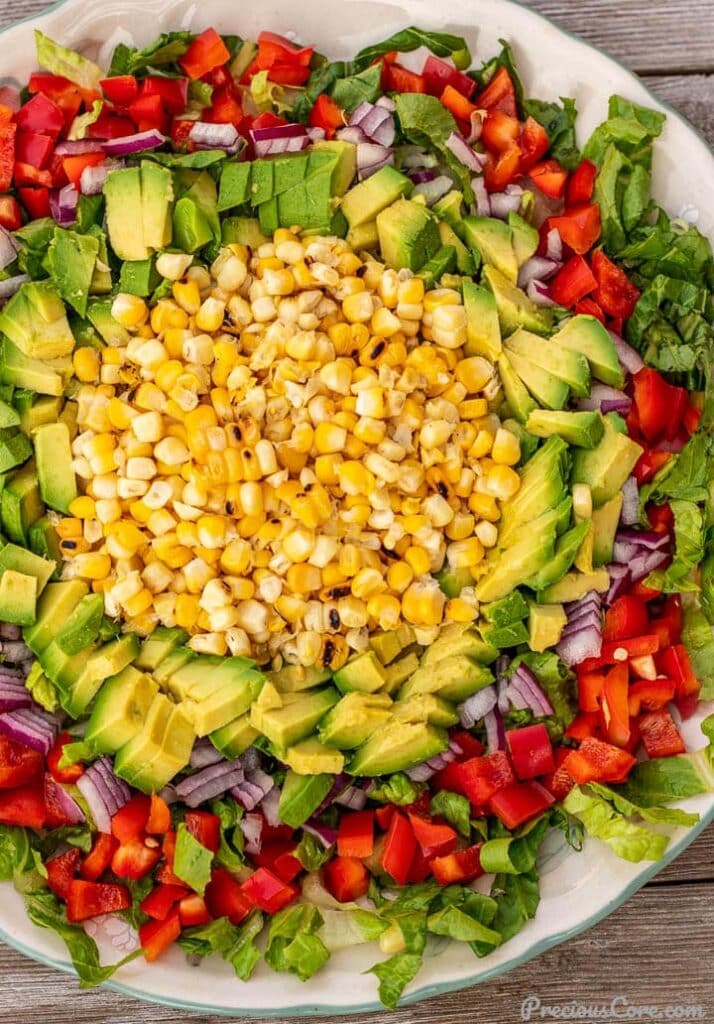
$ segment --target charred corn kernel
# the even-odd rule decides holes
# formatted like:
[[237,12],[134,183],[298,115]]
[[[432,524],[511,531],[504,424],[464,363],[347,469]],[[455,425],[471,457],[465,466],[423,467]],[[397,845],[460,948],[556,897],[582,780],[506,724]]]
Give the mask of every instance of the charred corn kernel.
[[99,357],[96,351],[89,347],[82,347],[75,350],[73,357],[73,365],[74,373],[78,380],[88,383],[94,382],[98,379],[100,370],[100,362]]
[[496,545],[498,537],[498,530],[495,524],[486,520],[483,520],[475,526],[473,531],[480,541],[484,548],[491,548]]
[[199,600],[197,596],[193,594],[180,594],[176,597],[175,606],[175,617],[176,625],[186,629],[194,627],[200,611]]
[[507,500],[515,496],[520,487],[520,477],[510,466],[502,465],[496,465],[487,471],[486,480],[487,492],[499,500]]
[[516,465],[520,459],[521,455],[520,443],[518,438],[510,431],[503,428],[499,428],[496,433],[491,452],[491,456],[495,463],[511,467]]
[[442,620],[446,597],[441,591],[436,580],[430,581],[423,581],[417,580],[411,584],[403,594],[401,603],[402,613],[406,621],[414,625],[431,626],[437,626]]
[[479,564],[483,560],[484,554],[483,546],[478,537],[472,537],[465,540],[453,542],[447,546],[446,555],[449,565],[453,569],[469,568]]
[[407,549],[404,557],[406,562],[412,570],[415,576],[420,576],[429,573],[431,566],[431,560],[428,552],[423,549],[413,545]]
[[493,365],[481,356],[473,356],[461,360],[456,364],[455,375],[458,381],[465,387],[467,392],[472,394],[479,393],[493,376]]
[[446,604],[444,611],[445,617],[453,622],[466,623],[474,621],[478,615],[478,610],[476,606],[465,600],[458,598],[452,598]]
[[66,558],[72,558],[80,553],[90,551],[90,544],[83,536],[78,538],[72,538],[62,539],[59,543],[60,550]]
[[188,314],[195,316],[201,307],[201,299],[199,287],[195,280],[191,280],[186,282],[176,281],[172,288],[172,294],[177,304]]
[[112,318],[118,322],[121,326],[129,330],[135,330],[139,328],[145,323],[148,316],[148,309],[144,299],[125,293],[119,293],[112,302],[111,311]]
[[90,580],[103,580],[108,576],[111,570],[111,560],[109,555],[91,552],[78,555],[73,561],[73,570],[75,575]]

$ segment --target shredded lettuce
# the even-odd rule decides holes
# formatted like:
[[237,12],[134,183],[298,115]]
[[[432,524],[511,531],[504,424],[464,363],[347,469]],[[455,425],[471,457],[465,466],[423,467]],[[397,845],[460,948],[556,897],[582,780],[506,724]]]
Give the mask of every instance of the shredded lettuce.
[[320,913],[324,923],[319,930],[319,936],[328,950],[332,952],[344,948],[377,940],[389,926],[388,922],[373,912],[361,909],[349,910],[339,910],[322,909]]
[[427,914],[425,910],[417,910],[404,913],[391,915],[393,923],[397,925],[402,935],[404,950],[373,966],[369,973],[375,974],[379,981],[379,996],[384,1005],[391,1010],[395,1008],[405,988],[413,979],[421,968],[427,933]]
[[103,71],[97,64],[78,53],[70,50],[52,40],[39,30],[35,30],[35,37],[37,60],[40,66],[51,73],[65,78],[85,90],[98,92],[100,88],[100,82],[104,75]]
[[114,51],[109,71],[109,77],[139,73],[151,67],[160,67],[164,68],[168,65],[174,65],[186,52],[193,38],[192,32],[184,31],[179,31],[162,34],[151,44],[145,48],[139,49],[129,47],[124,44],[119,44]]
[[266,961],[275,971],[293,973],[303,981],[309,980],[329,959],[330,953],[323,941],[317,933],[323,925],[323,919],[316,906],[298,905],[284,908],[273,917],[269,928],[265,953]]
[[91,109],[85,113],[74,118],[68,134],[68,139],[73,140],[81,140],[85,138],[89,127],[96,123],[103,109],[104,104],[103,100],[95,100],[92,105]]
[[188,830],[187,826],[183,822],[178,825],[174,863],[174,873],[192,889],[202,896],[211,877],[211,867],[214,857],[213,853],[199,842]]
[[526,99],[523,104],[525,113],[543,126],[550,141],[548,156],[556,160],[568,170],[574,170],[580,162],[580,153],[577,143],[575,131],[577,112],[575,102],[572,98],[562,97],[560,104],[532,99]]
[[262,931],[264,924],[263,915],[255,911],[240,927],[232,925],[228,918],[219,918],[206,925],[184,931],[178,941],[183,950],[192,956],[202,958],[218,954],[226,961],[231,963],[239,979],[247,982],[260,958],[260,952],[255,944],[255,940]]
[[333,850],[325,847],[320,840],[308,832],[304,832],[294,853],[294,854],[300,862],[305,870],[312,872],[317,871],[325,862],[331,858]]
[[714,557],[710,556],[707,563],[702,566],[701,575],[701,589],[700,600],[706,613],[690,603],[685,606],[682,640],[689,654],[693,669],[702,686],[699,699],[706,701],[714,699],[714,638],[710,623],[714,617],[714,581],[711,575],[711,563]]
[[668,837],[643,826],[632,823],[607,800],[576,785],[567,796],[563,805],[566,811],[581,820],[588,834],[607,843],[616,854],[627,861],[638,862],[645,860],[657,860],[661,858],[668,844]]
[[377,785],[370,790],[370,799],[375,801],[403,806],[415,803],[423,789],[423,785],[414,782],[404,773],[400,772],[390,776],[380,778]]
[[430,814],[442,817],[450,824],[463,836],[468,839],[471,834],[471,823],[470,819],[471,809],[470,803],[466,797],[446,790],[440,790],[432,799],[430,805]]
[[364,102],[374,102],[381,94],[381,68],[378,64],[367,68],[358,73],[344,78],[339,78],[335,81],[331,91],[332,97],[338,105],[345,109],[348,114],[352,113]]
[[530,871],[535,864],[539,847],[549,827],[549,821],[547,816],[530,823],[517,835],[497,837],[489,840],[482,845],[480,852],[480,863],[486,873],[521,874]]

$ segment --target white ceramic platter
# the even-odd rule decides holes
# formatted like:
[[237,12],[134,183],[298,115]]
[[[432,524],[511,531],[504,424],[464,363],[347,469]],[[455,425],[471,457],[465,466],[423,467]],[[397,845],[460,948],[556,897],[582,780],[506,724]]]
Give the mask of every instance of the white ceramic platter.
[[[145,45],[163,30],[215,28],[250,38],[264,28],[295,36],[335,58],[348,58],[362,47],[410,24],[466,36],[478,62],[497,53],[501,37],[513,45],[528,95],[546,99],[573,95],[578,105],[580,141],[606,114],[608,96],[616,92],[651,106],[662,106],[629,71],[597,50],[571,36],[532,11],[505,0],[453,0],[445,7],[430,0],[303,0],[297,5],[280,0],[238,6],[223,0],[66,0],[38,19],[15,26],[4,33],[0,77],[24,81],[35,66],[33,30],[36,26],[71,48],[82,49],[105,67],[117,42]],[[479,961],[466,946],[446,944],[428,958],[406,997],[406,1002],[462,988],[505,972],[587,928],[606,916],[684,849],[714,817],[714,795],[687,801],[683,806],[702,815],[699,827],[675,831],[666,858],[656,864],[635,865],[619,860],[604,845],[588,842],[582,854],[571,854],[550,840],[542,864],[541,904],[535,919],[503,948]],[[216,959],[191,968],[178,948],[152,966],[138,960],[125,967],[109,985],[124,993],[186,1010],[256,1017],[360,1013],[378,1009],[375,976],[362,974],[377,958],[374,948],[358,947],[334,955],[326,969],[308,983],[261,968],[247,985],[237,981],[229,966]],[[714,232],[714,157],[705,141],[674,112],[668,111],[667,125],[656,149],[654,184],[656,198],[674,215],[686,217],[710,235]],[[71,971],[62,942],[28,922],[20,896],[7,883],[0,888],[0,937],[26,954],[62,970]],[[91,929],[107,962],[119,959],[136,941],[120,921],[94,923]],[[685,738],[691,749],[704,745],[699,726],[704,710],[686,725]]]

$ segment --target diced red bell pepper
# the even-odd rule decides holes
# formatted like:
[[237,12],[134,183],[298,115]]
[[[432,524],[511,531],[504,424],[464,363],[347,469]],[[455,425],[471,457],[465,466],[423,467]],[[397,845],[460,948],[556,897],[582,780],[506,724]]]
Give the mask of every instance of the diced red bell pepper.
[[480,863],[480,850],[482,843],[443,856],[434,858],[431,862],[431,869],[435,879],[440,885],[467,884],[473,881],[484,873]]
[[544,777],[540,780],[542,785],[554,796],[556,800],[564,800],[575,784],[575,781],[564,766],[564,762],[570,752],[570,748],[560,747],[555,752],[555,761],[556,767],[554,772]]
[[651,481],[663,466],[667,464],[671,457],[671,453],[664,451],[659,451],[652,449],[644,451],[633,470],[633,474],[639,486]]
[[80,871],[82,878],[88,881],[97,881],[105,872],[111,863],[113,856],[119,845],[118,840],[112,835],[104,833],[98,833],[93,843],[91,851],[85,858],[81,866]]
[[634,400],[637,410],[640,428],[646,439],[651,443],[655,443],[664,437],[673,438],[679,429],[686,408],[687,392],[666,382],[659,372],[649,367],[645,367],[634,375]]
[[659,638],[653,634],[647,634],[642,636],[603,643],[600,657],[587,659],[579,665],[579,670],[586,671],[596,671],[608,666],[614,665],[626,661],[630,658],[640,658],[655,654],[659,648]]
[[397,811],[392,818],[390,823],[382,853],[382,867],[394,880],[399,885],[404,885],[407,880],[411,863],[416,849],[416,841],[412,827],[406,817]]
[[492,796],[489,803],[491,810],[508,829],[515,828],[548,809],[555,801],[553,795],[536,781],[528,781],[514,784],[499,790]]
[[[12,196],[8,195],[0,196],[0,225],[10,231],[14,231],[20,228],[22,224],[22,212],[18,201]],[[0,154],[0,177],[3,173],[2,166],[2,157]],[[12,174],[12,167],[9,172]]]
[[379,807],[375,811],[375,816],[376,822],[380,829],[387,831],[397,810],[395,806],[390,804]]
[[342,815],[340,819],[337,840],[337,852],[342,857],[365,858],[372,855],[374,848],[374,811],[364,810]]
[[62,158],[62,166],[67,178],[75,188],[79,189],[81,177],[85,168],[96,166],[104,161],[106,158],[104,153],[87,153],[85,154],[73,155]]
[[295,900],[300,892],[292,886],[285,883],[270,871],[261,867],[243,883],[241,888],[244,895],[252,904],[270,914],[274,914]]
[[284,850],[275,857],[272,867],[273,872],[285,883],[290,883],[304,871],[302,863],[294,854],[293,850],[288,848]]
[[285,841],[293,839],[296,831],[287,825],[281,824],[274,826],[270,825],[263,816],[263,823],[261,835],[263,842],[267,843],[273,841]]
[[591,672],[577,671],[578,693],[578,704],[581,711],[593,714],[599,713],[604,689],[605,675],[601,672]]
[[[501,153],[507,151],[518,141],[521,134],[521,125],[517,118],[512,117],[498,110],[488,112],[483,124],[481,139],[488,150],[492,152]],[[448,106],[442,97],[445,106]]]
[[154,962],[179,938],[181,931],[181,923],[178,909],[173,909],[164,920],[152,920],[141,925],[139,929],[139,937],[144,957],[147,962]]
[[641,581],[632,587],[631,593],[636,596],[641,598],[644,602],[649,602],[658,598],[661,596],[661,591],[647,586]]
[[50,215],[49,189],[46,187],[37,188],[31,187],[18,187],[18,194],[25,208],[31,219],[39,219]]
[[20,108],[15,117],[18,128],[24,131],[43,133],[56,138],[62,131],[65,125],[65,120],[62,110],[50,99],[42,93],[38,93]]
[[652,619],[650,629],[659,636],[661,650],[680,642],[683,625],[683,612],[679,595],[668,595],[662,615]]
[[673,680],[661,679],[641,680],[632,683],[629,690],[628,699],[629,712],[632,717],[636,717],[642,711],[653,711],[664,707],[673,700],[676,692],[676,684]]
[[624,321],[630,318],[641,293],[632,283],[622,269],[609,260],[602,250],[597,250],[592,256],[592,268],[598,283],[597,291],[595,296],[601,307],[612,317],[621,317]]
[[40,782],[11,789],[0,789],[0,824],[22,826],[35,829],[40,829],[45,825],[47,818],[47,811],[44,795],[44,785]]
[[688,717],[694,707],[700,691],[701,685],[693,670],[690,659],[685,647],[680,644],[675,644],[659,653],[656,659],[657,668],[668,678],[674,680],[676,684],[676,703],[684,717]]
[[[208,111],[204,111],[203,118],[210,123],[232,124],[239,130],[244,118],[243,111],[239,98],[232,87],[225,87],[214,92],[211,106]],[[279,123],[285,123],[281,118]]]
[[615,600],[606,613],[603,629],[603,640],[608,641],[613,641],[630,638],[647,633],[649,625],[649,617],[645,603],[631,594],[625,594]]
[[145,827],[146,833],[150,835],[163,835],[171,829],[171,815],[169,807],[162,797],[156,794],[152,794],[150,801],[150,809],[148,818]]
[[217,815],[204,811],[193,810],[186,813],[185,822],[187,830],[205,847],[215,853],[220,845],[220,820]]
[[123,75],[104,79],[99,82],[105,97],[119,110],[125,110],[139,97],[139,85],[137,79],[134,75]]
[[128,116],[122,116],[103,110],[96,122],[88,127],[87,132],[88,137],[98,139],[112,139],[121,138],[132,135],[135,131],[135,124]]
[[665,708],[664,708],[641,715],[638,723],[643,744],[647,753],[650,758],[668,757],[686,753],[685,745],[670,712]]
[[586,254],[598,240],[601,233],[600,205],[592,203],[569,208],[563,215],[550,218],[550,225],[558,230],[564,243],[577,254]]
[[39,169],[44,168],[50,160],[54,147],[54,139],[48,135],[30,131],[19,131],[16,138],[16,160],[20,162],[30,164]]
[[199,895],[194,893],[183,897],[179,904],[179,913],[181,925],[183,928],[203,925],[209,923],[212,919],[207,907],[205,900]]
[[[471,116],[478,108],[464,95],[448,83],[439,97],[442,104],[460,123],[469,124]],[[499,133],[496,127],[493,123],[491,127],[493,138],[498,137]],[[513,139],[518,137],[520,127],[516,121],[517,129]],[[491,147],[487,141],[486,144],[490,148],[498,148]]]
[[696,432],[699,427],[702,415],[701,409],[696,408],[690,401],[684,413],[682,422],[687,433],[690,436]]
[[[146,876],[155,868],[162,856],[160,846],[147,846],[145,842],[140,839],[134,839],[121,845],[115,852],[112,858],[111,867],[113,872],[117,877],[138,880]],[[157,841],[149,840],[153,843]]]
[[89,110],[95,99],[100,99],[99,94],[91,90],[83,90],[65,77],[41,72],[34,72],[30,77],[28,84],[28,90],[31,95],[42,94],[59,108],[62,113],[64,121],[64,128],[68,130],[84,102]]
[[264,30],[258,37],[258,49],[257,62],[259,70],[268,70],[277,64],[287,64],[297,65],[309,69],[315,49],[311,47],[298,47],[288,39],[278,34]]
[[554,771],[555,763],[552,745],[546,727],[541,723],[506,731],[506,740],[514,770],[518,779],[522,781],[529,780]]
[[213,869],[211,879],[206,889],[205,897],[208,909],[214,918],[226,917],[235,925],[240,924],[250,913],[254,907],[253,903],[244,892],[240,883],[224,868],[217,867]]
[[476,82],[471,78],[451,65],[433,55],[429,55],[425,63],[421,73],[425,81],[428,93],[439,98],[448,84],[468,99],[472,96],[476,88]]
[[50,774],[46,773],[43,779],[43,790],[46,813],[45,828],[50,830],[63,827],[72,823],[67,815],[67,811],[60,798],[61,787],[55,782]]
[[12,185],[15,158],[17,126],[13,121],[8,123],[4,123],[0,129],[0,191],[7,191]]
[[[59,763],[66,745],[73,742],[73,738],[68,732],[63,732],[59,736],[47,756],[47,767],[56,782],[68,784],[74,783],[84,774],[85,768],[80,762],[65,768],[60,768]],[[0,752],[0,786],[2,786],[2,779],[1,770],[2,756]]]
[[157,76],[149,76],[142,81],[141,96],[159,96],[165,108],[173,115],[179,115],[185,111],[188,103],[188,80],[184,78],[169,78]]
[[148,819],[151,805],[150,797],[140,793],[134,795],[114,816],[112,820],[112,833],[121,845],[143,837]]
[[192,79],[199,79],[215,68],[226,64],[230,57],[230,53],[219,34],[212,28],[208,28],[193,40],[186,53],[180,58],[178,63],[184,72]]
[[461,759],[467,759],[482,755],[485,750],[484,744],[470,733],[462,728],[451,731],[450,736],[451,740],[459,746],[462,752]]
[[629,710],[628,702],[629,672],[627,663],[620,663],[615,666],[606,674],[601,709],[603,725],[603,730],[609,742],[623,748],[627,747],[630,737]]
[[547,197],[558,199],[563,197],[569,173],[555,159],[548,159],[531,167],[527,175]]
[[545,156],[550,146],[550,140],[544,127],[537,121],[529,116],[523,125],[519,143],[522,154],[521,166],[524,173],[528,171]]
[[594,737],[583,739],[579,749],[570,751],[562,764],[565,769],[579,785],[590,782],[623,782],[636,762],[636,758],[628,752]]
[[496,751],[487,755],[470,759],[459,766],[461,770],[462,784],[462,790],[474,807],[483,807],[498,790],[514,783],[515,779],[508,756],[504,751]]
[[566,200],[569,207],[591,202],[598,171],[597,167],[591,160],[583,159],[577,169],[572,173],[568,183]]
[[591,298],[583,298],[574,307],[576,314],[581,315],[587,315],[592,316],[599,320],[605,326],[607,318],[598,304]]
[[449,855],[455,849],[458,837],[456,831],[447,824],[414,814],[408,814],[409,820],[415,837],[423,856],[428,860],[437,857]]
[[418,884],[426,879],[431,873],[431,862],[429,858],[425,857],[421,848],[417,846],[412,863],[410,866],[407,884]]
[[70,882],[67,899],[67,918],[70,923],[77,923],[98,916],[117,912],[129,909],[132,903],[130,892],[124,885],[110,884],[75,879]]
[[81,858],[81,851],[77,848],[72,848],[61,854],[54,856],[45,863],[47,874],[47,883],[50,890],[63,900],[67,899],[70,884],[77,872]]
[[382,89],[386,92],[409,93],[426,93],[426,82],[422,75],[413,72],[399,64],[393,63],[384,63],[381,80]]
[[174,147],[179,150],[190,149],[192,145],[190,138],[190,134],[195,124],[194,120],[176,118],[172,121],[171,130],[171,139]]
[[270,81],[283,86],[299,86],[304,85],[309,78],[311,73],[309,68],[294,64],[286,64],[276,63],[269,69],[268,74]]
[[327,139],[332,139],[338,129],[342,128],[348,122],[345,112],[327,93],[322,93],[317,99],[310,113],[309,120],[309,126],[324,129]]
[[565,731],[565,736],[570,739],[581,741],[587,738],[601,735],[600,725],[601,718],[599,712],[595,713],[587,712],[582,712],[575,717],[569,724]]
[[47,170],[39,170],[29,164],[16,161],[14,167],[13,175],[14,181],[16,187],[24,186],[49,188],[53,186],[52,174]]
[[168,126],[168,113],[161,97],[155,95],[142,95],[132,103],[129,109],[129,113],[139,132],[154,130],[165,133]]
[[668,502],[660,505],[649,503],[646,509],[648,520],[652,529],[659,533],[670,533],[674,526],[674,517],[671,507]]
[[498,109],[513,117],[517,117],[518,113],[515,89],[507,67],[501,66],[493,75],[488,83],[475,100],[477,108],[487,110]]
[[42,754],[0,733],[0,790],[7,789],[15,789],[41,780],[44,773],[44,759]]
[[592,293],[598,284],[586,260],[580,255],[575,255],[563,266],[550,285],[551,296],[556,303],[569,309],[573,307],[581,300]]
[[252,859],[257,866],[268,868],[283,881],[288,883],[294,880],[303,870],[302,864],[294,854],[296,843],[292,840],[278,840],[269,842],[263,842],[259,853],[253,855]]
[[365,896],[369,887],[369,874],[364,864],[358,858],[337,856],[326,864],[324,868],[324,878],[326,887],[330,893],[337,901],[342,903],[351,902]]
[[497,156],[489,153],[484,168],[484,183],[488,192],[501,192],[521,174],[521,151],[520,146],[514,144],[511,148]]
[[142,912],[153,919],[161,921],[165,920],[175,905],[187,895],[187,891],[183,886],[159,884],[144,899],[140,905]]

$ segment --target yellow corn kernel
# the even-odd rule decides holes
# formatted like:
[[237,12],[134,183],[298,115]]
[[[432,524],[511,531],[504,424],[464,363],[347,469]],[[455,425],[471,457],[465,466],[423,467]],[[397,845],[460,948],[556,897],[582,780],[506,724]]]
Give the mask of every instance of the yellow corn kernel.
[[474,621],[478,614],[478,609],[468,602],[459,598],[453,598],[448,601],[444,610],[445,617],[451,621],[465,623]]
[[107,415],[111,426],[118,430],[124,430],[128,429],[133,418],[137,415],[137,411],[126,402],[121,399],[115,397],[110,399],[107,408]]
[[293,565],[287,570],[286,579],[288,589],[297,594],[304,594],[319,590],[322,585],[322,577],[319,568],[303,563],[301,564]]
[[385,307],[381,307],[374,312],[371,322],[371,328],[373,333],[379,338],[391,338],[401,331],[401,323],[398,317],[389,309]]
[[132,618],[143,614],[149,610],[153,605],[153,595],[148,589],[144,588],[134,596],[126,601],[123,606],[126,615]]
[[240,576],[247,572],[251,562],[251,545],[245,540],[237,539],[229,542],[221,553],[220,560],[220,566],[223,571],[232,576]]
[[216,332],[222,326],[225,315],[225,303],[214,297],[208,297],[202,304],[195,317],[195,325],[200,331],[207,332]]
[[338,466],[337,471],[340,487],[345,494],[368,496],[373,493],[375,486],[375,477],[361,463],[354,461],[345,461]]
[[125,293],[120,293],[114,298],[111,308],[111,315],[121,326],[129,330],[134,330],[139,328],[145,323],[148,316],[148,309],[144,300],[139,297]]
[[487,471],[486,482],[487,492],[499,500],[507,500],[515,496],[520,487],[521,481],[517,472],[507,465],[495,465]]
[[454,519],[445,527],[445,533],[449,540],[463,540],[468,538],[474,533],[475,521],[474,515],[467,513],[460,512],[455,514]]
[[339,563],[333,562],[322,568],[322,579],[323,587],[326,588],[342,585],[347,581],[348,577],[343,571]]
[[499,428],[495,436],[491,452],[491,456],[495,463],[507,466],[515,466],[520,459],[521,455],[520,443],[518,438],[510,431],[503,428]]
[[77,539],[83,537],[83,528],[82,523],[79,518],[64,518],[57,523],[55,528],[58,535],[61,539]]
[[318,453],[323,454],[327,454],[339,452],[343,449],[347,438],[347,432],[344,428],[329,422],[322,422],[316,425],[314,436],[314,443]]
[[428,626],[435,626],[441,624],[446,597],[440,590],[437,581],[415,581],[407,588],[402,598],[402,613],[405,619],[413,625]]
[[91,383],[97,381],[99,377],[100,367],[99,357],[97,353],[94,349],[87,346],[76,349],[73,355],[73,363],[74,373],[78,380],[87,383]]
[[176,625],[186,629],[194,627],[200,611],[198,596],[190,594],[180,594],[176,596],[175,611],[175,615]]
[[187,328],[189,322],[187,312],[169,300],[161,299],[151,312],[151,326],[154,332],[158,335],[170,330],[183,330]]
[[73,562],[74,575],[90,580],[103,580],[108,576],[111,570],[111,560],[109,555],[92,552],[91,553],[81,554],[76,557]]
[[198,285],[195,280],[190,280],[186,282],[177,281],[173,284],[172,291],[174,299],[183,310],[190,315],[196,316],[201,306],[201,299]]
[[435,343],[447,349],[457,349],[464,345],[467,339],[467,317],[465,307],[458,305],[439,305],[433,312],[431,330]]
[[415,576],[420,576],[429,573],[431,568],[431,559],[427,552],[422,548],[412,545],[407,550],[404,557],[406,562],[412,570]]
[[468,454],[471,459],[481,459],[490,453],[493,445],[494,437],[488,430],[479,430],[474,441],[469,450]]
[[481,356],[472,356],[459,361],[455,368],[455,375],[457,379],[466,389],[468,393],[474,394],[482,390],[491,378],[493,374],[493,365]]
[[353,578],[351,584],[351,590],[353,595],[358,598],[365,600],[382,593],[386,588],[386,584],[383,576],[381,572],[374,568],[363,568]]
[[367,603],[367,611],[370,618],[374,620],[379,628],[385,630],[395,629],[399,624],[401,617],[401,601],[392,595],[380,594],[370,598]]
[[94,500],[90,497],[84,495],[73,500],[69,506],[69,511],[72,516],[83,520],[96,518],[96,506]]
[[340,463],[331,455],[320,455],[315,459],[314,470],[319,482],[329,486],[338,484],[338,475],[337,470]]
[[452,569],[468,568],[480,564],[484,556],[484,549],[478,538],[475,536],[464,540],[452,542],[447,548],[447,558],[449,565]]
[[288,623],[292,625],[298,622],[304,615],[308,606],[306,601],[294,595],[283,594],[275,601],[275,607],[281,617]]
[[133,399],[133,404],[140,409],[162,411],[166,403],[166,397],[162,390],[149,380],[139,385]]
[[391,563],[387,572],[387,582],[389,589],[398,594],[403,593],[412,582],[414,578],[414,573],[411,566],[402,561]]
[[368,445],[378,445],[383,441],[386,435],[387,425],[384,421],[367,417],[361,417],[354,426],[354,435],[361,443]]
[[78,538],[70,538],[62,539],[59,543],[60,549],[65,558],[72,558],[79,554],[90,550],[90,545],[84,537]]

